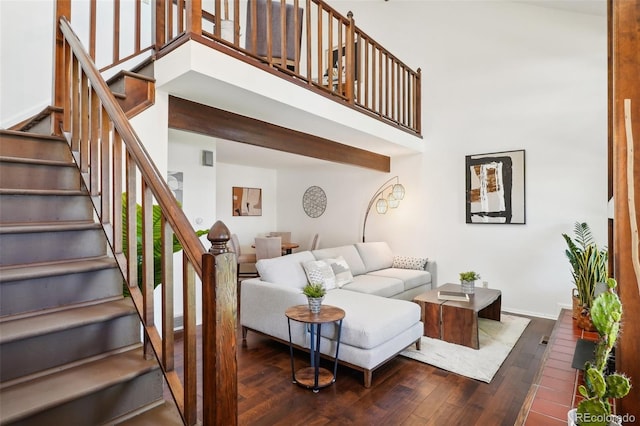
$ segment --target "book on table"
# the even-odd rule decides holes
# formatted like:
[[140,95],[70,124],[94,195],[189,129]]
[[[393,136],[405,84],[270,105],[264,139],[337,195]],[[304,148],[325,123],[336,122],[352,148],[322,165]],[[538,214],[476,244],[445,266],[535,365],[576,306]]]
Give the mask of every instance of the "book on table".
[[440,290],[442,291],[438,291],[438,299],[444,300],[461,301],[468,302],[469,298],[468,294],[461,292],[452,291],[448,291]]

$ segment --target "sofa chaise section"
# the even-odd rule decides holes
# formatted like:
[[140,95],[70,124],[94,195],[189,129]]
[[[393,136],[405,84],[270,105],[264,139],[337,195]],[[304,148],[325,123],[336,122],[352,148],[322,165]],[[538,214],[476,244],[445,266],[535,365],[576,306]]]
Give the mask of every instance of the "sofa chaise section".
[[[289,334],[285,310],[291,306],[308,303],[301,290],[308,282],[303,265],[309,261],[339,257],[344,258],[353,274],[353,282],[327,292],[324,303],[342,308],[347,313],[344,319],[338,358],[340,363],[363,372],[365,387],[371,386],[372,371],[414,343],[419,344],[423,329],[418,304],[403,299],[409,293],[431,287],[431,272],[392,268],[393,257],[386,243],[363,243],[362,251],[365,260],[355,245],[312,251],[306,251],[272,259],[260,260],[256,265],[261,278],[243,280],[241,287],[241,298],[240,319],[244,338],[248,330],[256,331],[288,344]],[[330,358],[336,353],[336,328],[334,324],[326,324],[321,331],[321,352]],[[291,320],[291,340],[294,345],[305,350],[309,348],[309,333],[303,324]],[[386,259],[382,262],[367,250],[383,254]],[[381,267],[378,271],[372,270]]]

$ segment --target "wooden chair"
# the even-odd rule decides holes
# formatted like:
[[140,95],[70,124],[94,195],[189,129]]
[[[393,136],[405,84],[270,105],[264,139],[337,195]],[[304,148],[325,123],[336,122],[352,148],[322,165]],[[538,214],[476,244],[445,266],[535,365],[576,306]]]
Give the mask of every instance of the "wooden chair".
[[255,253],[242,254],[238,238],[236,234],[231,234],[231,238],[229,241],[231,246],[230,249],[232,251],[236,254],[237,260],[237,270],[238,278],[243,277],[256,277],[258,276],[257,272],[241,272],[241,265],[246,264],[250,264],[255,265],[256,260],[257,261]]
[[[281,237],[282,243],[283,244],[287,244],[291,242],[291,232],[270,232],[269,235],[271,237]],[[291,253],[291,249],[287,250],[283,248],[282,251],[282,255],[285,255]]]
[[257,260],[263,259],[267,259],[282,256],[282,241],[281,237],[255,237],[256,257]]
[[291,241],[291,232],[270,232],[269,235],[271,237],[281,237],[282,243],[290,243]]
[[[285,4],[285,27],[283,32],[281,16],[281,4],[279,0],[272,0],[271,5],[271,24],[267,23],[267,9],[268,5],[266,0],[250,0],[247,4],[246,38],[245,48],[251,52],[263,58],[268,58],[268,44],[271,43],[271,56],[272,62],[293,71],[297,71],[296,48],[300,51],[303,19],[303,9],[298,7],[297,22],[295,17],[294,4]],[[286,42],[286,52],[282,52],[282,44],[283,34]],[[267,29],[270,25],[271,31],[271,40],[267,40]]]

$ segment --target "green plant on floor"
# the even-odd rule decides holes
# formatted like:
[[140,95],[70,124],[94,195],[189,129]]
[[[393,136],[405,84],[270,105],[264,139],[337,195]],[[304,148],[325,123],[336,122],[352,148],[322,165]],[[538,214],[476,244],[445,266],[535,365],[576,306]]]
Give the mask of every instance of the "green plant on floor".
[[308,283],[302,290],[303,294],[304,294],[309,298],[320,298],[325,296],[326,290],[322,283]]
[[592,321],[599,335],[595,351],[595,361],[586,363],[584,379],[585,385],[579,386],[579,392],[585,399],[580,402],[577,408],[576,417],[577,423],[581,425],[607,425],[611,419],[611,405],[610,400],[622,398],[629,393],[631,386],[629,378],[617,372],[607,373],[607,362],[618,338],[622,313],[622,305],[618,296],[614,290],[617,284],[613,278],[608,278],[607,282],[608,290],[600,294],[594,299],[591,309]]
[[584,310],[589,311],[593,302],[595,295],[596,284],[606,282],[608,275],[608,253],[607,249],[599,249],[593,238],[591,231],[587,223],[576,222],[574,228],[575,239],[573,239],[566,234],[562,234],[568,246],[565,252],[572,268],[572,275],[577,291],[577,295],[580,305]]
[[[152,205],[153,245],[154,273],[154,288],[158,286],[161,282],[162,260],[162,249],[161,208],[157,205]],[[136,208],[137,253],[138,267],[138,285],[142,290],[142,207],[137,203]],[[126,224],[127,218],[127,200],[126,193],[122,194],[122,218],[123,224]],[[126,255],[128,248],[127,228],[123,225],[123,250]],[[179,252],[182,248],[181,244],[175,235],[173,237],[173,253]],[[199,237],[208,233],[208,230],[198,230],[194,232]],[[123,292],[126,297],[130,294],[125,283],[123,286]]]
[[467,272],[461,272],[459,273],[460,279],[460,281],[468,281],[466,282],[474,281],[481,278],[479,274],[473,271],[469,271]]

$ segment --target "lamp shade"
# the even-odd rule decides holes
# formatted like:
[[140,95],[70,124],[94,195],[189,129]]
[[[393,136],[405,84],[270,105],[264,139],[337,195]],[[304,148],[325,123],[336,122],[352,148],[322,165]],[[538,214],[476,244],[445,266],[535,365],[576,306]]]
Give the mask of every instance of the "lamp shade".
[[397,200],[402,200],[404,197],[405,193],[405,189],[402,184],[393,184],[392,191],[393,197]]
[[371,210],[375,203],[375,209],[378,214],[385,214],[389,208],[399,208],[400,200],[404,199],[405,191],[404,185],[400,184],[398,176],[395,176],[385,182],[375,191],[368,204],[364,218],[362,230],[362,242],[365,242],[365,235],[367,219]]
[[388,205],[387,200],[383,199],[385,198],[381,198],[377,200],[376,205],[376,211],[380,214],[384,214],[386,213],[388,209]]
[[390,208],[397,208],[399,205],[399,200],[395,198],[393,194],[392,193],[387,197],[387,201]]

